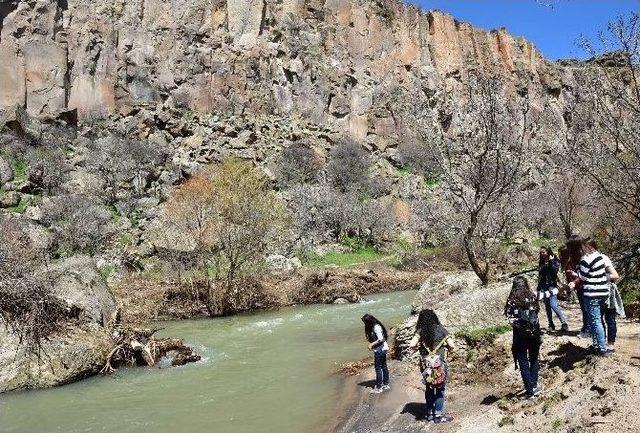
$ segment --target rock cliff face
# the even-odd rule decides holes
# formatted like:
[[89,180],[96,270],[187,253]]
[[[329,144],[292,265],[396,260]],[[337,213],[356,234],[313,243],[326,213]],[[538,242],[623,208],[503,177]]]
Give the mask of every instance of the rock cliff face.
[[560,69],[546,61],[530,42],[510,36],[505,29],[485,32],[438,11],[426,12],[397,0],[87,0],[12,0],[0,5],[0,109],[20,105],[31,115],[49,115],[76,108],[82,118],[97,118],[116,113],[127,115],[141,109],[193,111],[245,117],[262,116],[297,118],[340,134],[347,133],[380,150],[397,143],[405,133],[403,120],[393,103],[398,93],[428,95],[440,89],[454,89],[466,72],[477,69],[503,75],[515,90],[526,88],[547,102],[562,98],[563,80]]

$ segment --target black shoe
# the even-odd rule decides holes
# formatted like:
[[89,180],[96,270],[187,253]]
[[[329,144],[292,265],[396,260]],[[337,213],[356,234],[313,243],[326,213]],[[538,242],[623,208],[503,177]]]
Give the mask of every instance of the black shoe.
[[553,323],[549,325],[548,329],[552,331],[555,331],[556,329],[555,325]]
[[561,331],[566,332],[570,331],[569,330],[568,324],[564,323],[561,327]]

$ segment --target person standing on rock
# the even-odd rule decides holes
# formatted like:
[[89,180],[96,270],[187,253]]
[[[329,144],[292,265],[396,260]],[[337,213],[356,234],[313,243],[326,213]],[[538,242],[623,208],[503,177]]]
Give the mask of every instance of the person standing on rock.
[[608,356],[612,353],[608,348],[605,339],[605,330],[602,321],[602,317],[607,300],[610,295],[610,284],[606,269],[607,265],[603,256],[590,244],[588,239],[578,239],[572,238],[568,244],[572,256],[581,256],[577,272],[572,272],[575,282],[570,283],[571,287],[581,286],[584,298],[586,318],[589,326],[593,344],[590,349],[595,355]]
[[538,386],[539,364],[539,356],[542,339],[538,317],[539,309],[539,304],[525,277],[519,276],[513,280],[512,288],[506,303],[504,313],[513,327],[513,335],[512,350],[517,370],[519,367],[527,398],[532,398],[538,395],[542,389]]
[[390,389],[389,380],[389,373],[387,365],[387,355],[389,347],[387,341],[388,336],[387,331],[383,324],[372,315],[366,314],[361,318],[365,326],[365,333],[368,343],[368,348],[374,352],[374,366],[376,374],[376,384],[371,393],[380,393],[386,390]]
[[455,344],[453,339],[448,332],[440,322],[435,312],[430,309],[425,309],[420,312],[418,318],[416,328],[416,332],[409,345],[413,348],[418,348],[420,355],[420,369],[424,381],[425,373],[428,368],[427,364],[428,360],[437,357],[437,362],[441,363],[441,367],[444,377],[435,385],[429,383],[425,383],[426,417],[426,421],[433,421],[436,423],[447,423],[454,419],[444,412],[445,400],[445,390],[448,373],[447,355],[449,350],[455,349]]
[[550,247],[541,247],[539,255],[538,280],[538,285],[537,290],[538,296],[538,300],[544,301],[549,327],[550,330],[556,330],[555,326],[553,322],[553,311],[557,315],[561,323],[561,329],[564,333],[568,331],[568,326],[566,317],[558,302],[558,272],[560,268],[560,262]]

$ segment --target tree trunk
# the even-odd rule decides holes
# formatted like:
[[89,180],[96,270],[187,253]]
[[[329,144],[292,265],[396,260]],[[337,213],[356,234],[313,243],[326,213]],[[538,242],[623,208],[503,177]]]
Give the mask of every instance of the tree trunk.
[[463,238],[464,247],[470,264],[474,273],[478,276],[484,286],[489,283],[489,266],[485,263],[484,268],[479,262],[473,244],[471,235],[467,234]]

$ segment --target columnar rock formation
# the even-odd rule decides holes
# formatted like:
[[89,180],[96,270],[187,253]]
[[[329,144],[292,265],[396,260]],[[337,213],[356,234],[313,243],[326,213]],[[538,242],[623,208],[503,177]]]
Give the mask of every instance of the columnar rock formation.
[[258,114],[297,117],[347,133],[382,149],[398,140],[403,123],[388,102],[388,95],[395,91],[404,94],[429,94],[457,83],[468,71],[477,69],[502,75],[518,89],[532,88],[546,100],[562,97],[561,70],[546,61],[529,41],[509,35],[506,30],[482,31],[439,11],[426,12],[397,0],[108,0],[13,0],[0,5],[1,28],[0,45],[0,109],[20,104],[32,115],[49,115],[75,108],[83,118],[95,118],[112,113],[131,114],[138,106],[251,116]]

